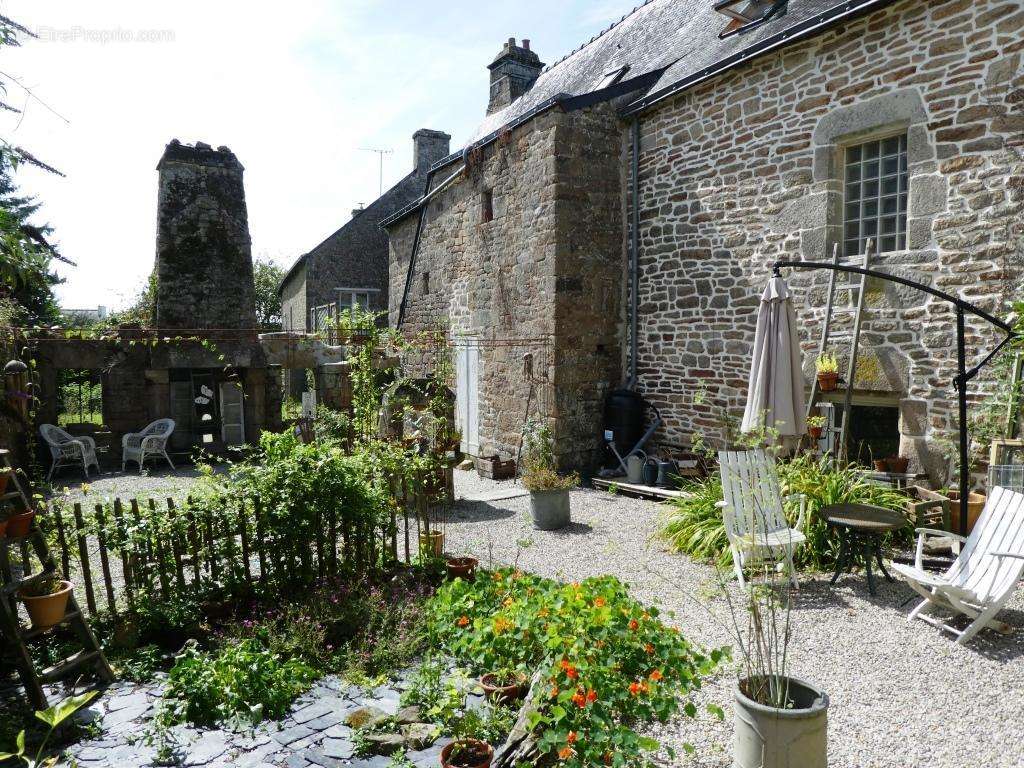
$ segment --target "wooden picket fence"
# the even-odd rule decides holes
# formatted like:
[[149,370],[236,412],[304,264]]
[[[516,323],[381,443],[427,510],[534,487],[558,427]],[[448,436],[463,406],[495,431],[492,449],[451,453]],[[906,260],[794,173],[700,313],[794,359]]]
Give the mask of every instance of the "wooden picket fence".
[[[222,498],[215,504],[184,504],[180,509],[174,498],[125,501],[119,498],[86,507],[76,502],[68,515],[51,505],[39,519],[57,547],[53,553],[65,577],[72,581],[93,616],[103,609],[115,614],[134,611],[141,594],[165,599],[174,594],[198,593],[210,586],[222,587],[227,594],[247,593],[270,584],[291,585],[353,571],[366,572],[402,562],[409,564],[420,550],[419,535],[430,527],[429,505],[438,501],[398,481],[393,482],[390,519],[373,526],[348,520],[343,510],[331,508],[314,522],[312,539],[289,551],[274,532],[258,498]],[[159,529],[147,530],[148,522],[160,517],[169,522]],[[28,549],[22,546],[25,571],[30,571]]]

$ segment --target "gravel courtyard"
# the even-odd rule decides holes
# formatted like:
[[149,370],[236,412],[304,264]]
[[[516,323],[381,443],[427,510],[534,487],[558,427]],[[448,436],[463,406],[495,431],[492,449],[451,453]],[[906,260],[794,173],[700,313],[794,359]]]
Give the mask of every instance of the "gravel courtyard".
[[[1024,593],[1018,592],[1000,618],[1018,629],[1008,637],[985,630],[965,649],[923,622],[906,622],[914,593],[904,584],[879,581],[879,596],[871,598],[862,574],[847,575],[830,589],[828,574],[803,575],[793,618],[792,673],[820,685],[831,697],[829,717],[830,765],[834,768],[956,768],[1024,766]],[[729,610],[715,568],[668,552],[652,537],[661,508],[658,504],[591,489],[572,492],[572,525],[561,532],[535,531],[529,521],[529,500],[519,485],[479,479],[474,472],[456,471],[457,498],[447,529],[447,549],[454,553],[472,552],[485,564],[512,564],[546,576],[572,581],[609,572],[629,583],[638,599],[660,606],[692,641],[711,648],[732,644]],[[725,768],[731,764],[731,688],[735,677],[728,668],[698,695],[699,717],[675,721],[655,735],[681,753],[663,765]],[[89,496],[185,496],[197,475],[187,470],[142,476],[135,473],[107,475],[90,483]],[[727,712],[724,723],[703,712],[703,703],[717,703]],[[80,499],[80,485],[72,480],[67,487],[74,501]],[[697,747],[694,756],[681,754],[685,742]],[[729,583],[735,605],[742,599],[738,587]]]
[[[847,575],[830,589],[828,574],[801,577],[801,589],[793,616],[792,673],[820,685],[832,699],[829,715],[830,765],[834,768],[955,768],[1024,766],[1024,595],[1019,591],[1000,617],[1018,629],[1007,638],[986,629],[965,649],[923,622],[906,622],[914,593],[903,583],[879,582],[879,595],[871,598],[862,574]],[[652,538],[660,508],[658,504],[592,490],[572,492],[572,526],[560,532],[535,531],[530,523],[527,497],[485,501],[459,501],[446,530],[449,552],[472,551],[483,562],[513,563],[539,574],[572,581],[609,572],[628,582],[639,599],[675,613],[673,620],[692,641],[712,647],[731,644],[729,611],[714,568],[667,552]],[[724,723],[704,713],[671,724],[659,737],[677,748],[687,741],[697,747],[695,756],[682,755],[664,764],[723,768],[731,764],[731,688],[735,677],[728,671],[705,688],[697,703],[716,702],[727,711]],[[457,472],[456,489],[461,497],[493,496],[512,485],[481,480],[473,473]],[[741,595],[734,583],[730,587],[735,600]]]

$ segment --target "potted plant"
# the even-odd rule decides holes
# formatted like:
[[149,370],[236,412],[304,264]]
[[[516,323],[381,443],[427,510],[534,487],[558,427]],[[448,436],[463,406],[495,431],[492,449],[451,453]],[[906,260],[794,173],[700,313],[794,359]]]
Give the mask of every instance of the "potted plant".
[[809,437],[813,440],[820,440],[822,436],[825,423],[825,418],[822,416],[811,416],[806,419]]
[[505,704],[523,699],[527,694],[529,687],[529,681],[524,672],[513,669],[505,668],[483,675],[480,679],[480,684],[484,691],[487,698],[497,703]]
[[821,391],[826,392],[834,391],[837,387],[838,377],[838,361],[834,353],[824,353],[816,359],[816,371],[818,384]]
[[20,538],[26,536],[30,531],[32,522],[36,514],[33,509],[23,508],[9,517],[6,522],[6,536],[9,538]]
[[18,595],[24,603],[31,620],[33,629],[45,629],[55,626],[63,620],[72,589],[72,584],[54,575],[47,575],[24,586],[19,590]]
[[449,578],[462,578],[468,581],[473,579],[475,575],[475,570],[479,563],[478,559],[471,556],[460,556],[446,555],[446,565]]
[[569,491],[579,483],[579,477],[576,473],[566,476],[559,475],[556,470],[553,439],[548,425],[530,423],[524,429],[523,485],[530,493],[531,514],[534,526],[541,530],[555,530],[567,526],[571,519]]
[[735,725],[733,765],[739,768],[827,768],[827,724],[828,696],[812,684],[791,675],[788,668],[791,633],[790,616],[792,583],[785,574],[778,573],[769,561],[765,561],[756,580],[752,579],[745,594],[747,619],[745,632],[733,603],[729,601],[734,630],[743,664],[741,675],[734,688]]
[[441,751],[441,762],[442,768],[489,768],[493,760],[494,750],[489,744],[478,739],[464,738],[451,742]]
[[896,474],[905,474],[909,467],[910,458],[900,455],[888,457],[885,461],[889,472]]

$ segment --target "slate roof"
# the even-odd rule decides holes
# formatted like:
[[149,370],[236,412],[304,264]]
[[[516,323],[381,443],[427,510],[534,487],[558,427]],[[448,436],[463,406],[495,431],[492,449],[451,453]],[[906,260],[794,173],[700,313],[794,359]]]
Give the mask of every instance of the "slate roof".
[[595,91],[609,69],[629,65],[624,81],[664,69],[658,81],[645,94],[649,96],[670,91],[673,86],[772,38],[792,31],[794,38],[801,28],[820,22],[825,27],[849,14],[861,12],[889,4],[895,0],[789,0],[787,12],[745,32],[720,39],[719,35],[728,24],[729,18],[713,10],[713,0],[648,0],[576,50],[546,68],[531,90],[507,107],[487,117],[476,130],[467,145],[474,144],[558,95],[580,96]]

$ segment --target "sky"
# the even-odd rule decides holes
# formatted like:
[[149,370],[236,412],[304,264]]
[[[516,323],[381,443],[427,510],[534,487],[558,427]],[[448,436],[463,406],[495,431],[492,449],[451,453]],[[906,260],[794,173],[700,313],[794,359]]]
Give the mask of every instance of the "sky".
[[133,0],[0,0],[0,12],[39,34],[17,49],[3,48],[0,72],[16,80],[6,99],[25,113],[0,115],[0,135],[65,173],[62,179],[24,166],[16,176],[22,189],[43,203],[38,222],[51,225],[61,252],[78,266],[57,268],[65,282],[56,290],[62,307],[122,307],[130,303],[152,269],[155,250],[157,162],[170,139],[229,146],[243,163],[253,254],[287,266],[347,221],[353,209],[374,201],[379,189],[379,156],[364,149],[384,148],[384,189],[412,170],[412,133],[420,127],[448,131],[455,151],[485,115],[489,64],[509,37],[528,38],[544,62],[553,62],[632,9],[638,0],[529,0],[491,4],[454,0],[429,3],[415,0],[294,0],[285,4],[231,0],[180,0],[172,4]]

